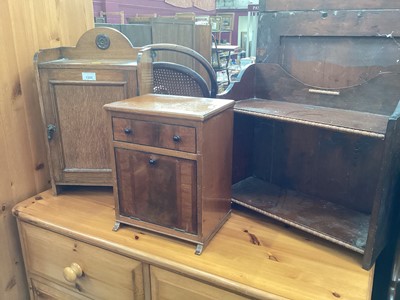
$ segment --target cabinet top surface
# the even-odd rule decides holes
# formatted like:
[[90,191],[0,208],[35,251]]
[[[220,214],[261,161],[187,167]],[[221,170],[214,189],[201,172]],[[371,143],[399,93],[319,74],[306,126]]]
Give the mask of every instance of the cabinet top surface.
[[255,214],[234,210],[232,216],[217,234],[200,256],[195,256],[193,244],[151,233],[129,226],[123,226],[117,233],[111,230],[115,220],[112,189],[106,188],[71,188],[60,195],[54,197],[50,190],[28,199],[16,205],[13,210],[14,215],[20,220],[123,255],[196,278],[203,281],[218,285],[255,298],[270,299],[342,299],[369,299],[372,287],[373,269],[367,271],[361,268],[361,257],[355,253],[296,230],[292,228],[288,228]]
[[111,103],[104,106],[105,109],[110,111],[130,113],[158,116],[173,117],[201,121],[205,120],[234,105],[234,101],[230,100],[209,98],[203,98],[180,96],[162,95],[149,94],[132,98]]
[[93,67],[100,66],[98,67],[109,66],[137,66],[137,61],[130,59],[69,59],[63,58],[61,59],[57,59],[49,61],[39,63],[39,68],[62,68],[81,67],[88,66]]
[[355,133],[377,137],[383,139],[385,135],[389,117],[387,116],[369,113],[311,105],[294,103],[283,101],[278,101],[259,99],[251,99],[249,100],[237,101],[235,105],[235,111],[243,113],[252,114],[266,118],[305,124],[327,128],[335,130]]

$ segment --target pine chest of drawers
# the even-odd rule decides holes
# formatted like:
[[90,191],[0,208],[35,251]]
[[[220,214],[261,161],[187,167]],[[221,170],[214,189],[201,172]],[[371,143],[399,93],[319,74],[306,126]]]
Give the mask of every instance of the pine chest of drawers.
[[197,244],[196,253],[200,254],[204,246],[225,222],[230,213],[233,110],[234,101],[203,98],[157,95],[150,94],[108,104],[103,107],[108,111],[112,135],[112,156],[114,160],[113,176],[116,211],[116,223],[113,230],[118,230],[120,223],[132,225],[178,238]]
[[[356,253],[332,245],[315,237],[264,218],[249,211],[243,212],[234,209],[230,218],[217,233],[202,255],[194,257],[192,244],[146,232],[128,226],[114,233],[110,229],[114,221],[114,202],[112,190],[108,187],[74,187],[65,187],[63,194],[55,196],[49,190],[29,198],[14,207],[13,212],[17,219],[30,292],[32,300],[71,299],[165,300],[188,299],[206,300],[213,299],[236,300],[262,299],[331,300],[337,299],[360,300],[370,299],[374,269],[367,271],[359,267],[361,259]],[[74,273],[80,267],[82,272]]]

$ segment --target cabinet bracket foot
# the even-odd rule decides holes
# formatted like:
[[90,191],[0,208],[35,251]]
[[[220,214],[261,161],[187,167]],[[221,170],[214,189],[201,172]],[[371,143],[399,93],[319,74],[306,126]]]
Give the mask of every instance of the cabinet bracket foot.
[[117,221],[116,221],[112,229],[114,231],[118,231],[118,230],[120,227],[121,223]]
[[201,255],[201,254],[203,250],[203,244],[197,244],[195,252],[196,255]]

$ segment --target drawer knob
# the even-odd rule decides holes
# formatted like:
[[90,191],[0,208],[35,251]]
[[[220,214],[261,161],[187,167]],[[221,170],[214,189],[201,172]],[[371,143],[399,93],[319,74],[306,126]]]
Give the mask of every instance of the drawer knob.
[[76,281],[76,279],[82,276],[83,274],[82,268],[76,263],[72,263],[71,266],[67,267],[65,267],[63,271],[63,275],[65,280],[72,283]]
[[151,165],[155,165],[156,164],[156,160],[154,159],[149,159],[149,164]]
[[131,132],[133,132],[131,128],[124,128],[124,133],[128,135],[131,134],[133,133]]
[[178,135],[174,135],[173,137],[173,141],[177,143],[179,143],[181,141],[181,137]]

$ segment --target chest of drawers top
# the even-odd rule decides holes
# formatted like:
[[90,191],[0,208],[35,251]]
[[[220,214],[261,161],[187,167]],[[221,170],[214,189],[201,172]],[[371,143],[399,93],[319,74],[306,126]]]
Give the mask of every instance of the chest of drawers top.
[[234,101],[232,100],[191,97],[186,97],[149,94],[132,98],[104,105],[104,109],[110,111],[126,113],[131,113],[149,116],[159,116],[199,121],[204,121],[226,109],[234,106]]

